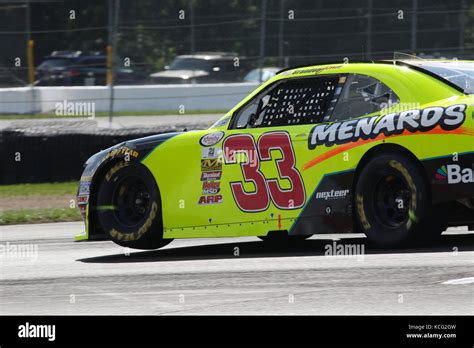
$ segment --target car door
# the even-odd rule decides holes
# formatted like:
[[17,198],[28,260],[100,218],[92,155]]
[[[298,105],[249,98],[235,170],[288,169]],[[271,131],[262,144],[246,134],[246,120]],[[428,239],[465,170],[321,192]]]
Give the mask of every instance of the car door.
[[296,78],[281,80],[270,86],[234,113],[229,129],[222,143],[223,163],[222,185],[229,188],[226,199],[234,204],[228,208],[234,213],[229,215],[229,219],[254,223],[253,229],[262,228],[263,235],[270,230],[288,230],[299,215],[313,191],[318,179],[315,174],[305,175],[305,164],[311,160],[313,154],[308,147],[308,141],[312,128],[317,124],[327,120],[334,107],[337,95],[344,80],[338,74],[314,77]]

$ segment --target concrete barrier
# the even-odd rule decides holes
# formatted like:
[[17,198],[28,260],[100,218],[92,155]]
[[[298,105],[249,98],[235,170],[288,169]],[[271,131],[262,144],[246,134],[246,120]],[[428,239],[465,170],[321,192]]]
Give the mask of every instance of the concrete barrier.
[[[114,111],[140,111],[179,110],[183,107],[187,110],[218,109],[230,109],[259,85],[252,83],[227,83],[225,84],[166,85],[116,86],[114,90]],[[109,108],[110,89],[106,86],[80,86],[76,87],[29,87],[7,88],[0,89],[0,114],[55,113],[58,104],[73,103],[92,103],[95,112],[107,112]]]

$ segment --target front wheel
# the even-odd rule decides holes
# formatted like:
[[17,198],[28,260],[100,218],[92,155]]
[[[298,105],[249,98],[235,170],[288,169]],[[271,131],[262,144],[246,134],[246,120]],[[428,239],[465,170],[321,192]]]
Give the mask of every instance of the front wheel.
[[120,161],[109,167],[99,187],[97,205],[98,220],[104,232],[116,243],[122,246],[139,249],[157,249],[172,241],[162,239],[162,231],[161,200],[159,190],[151,173],[143,165],[126,161]]
[[359,229],[364,232],[370,241],[379,246],[386,247],[398,246],[417,241],[425,241],[429,238],[440,234],[442,224],[436,217],[430,216],[431,208],[431,203],[429,187],[421,171],[414,161],[402,155],[390,153],[378,156],[369,161],[362,170],[358,179],[355,190],[355,213]]

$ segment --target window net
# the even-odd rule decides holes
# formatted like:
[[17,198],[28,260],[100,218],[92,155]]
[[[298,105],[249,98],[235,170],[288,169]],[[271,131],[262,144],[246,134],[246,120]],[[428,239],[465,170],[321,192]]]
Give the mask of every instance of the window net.
[[338,81],[338,77],[333,78],[316,78],[300,79],[296,81],[289,81],[281,84],[271,91],[270,98],[263,111],[263,117],[259,127],[265,127],[289,125],[300,124],[310,124],[320,122],[324,116],[328,106],[334,94]]

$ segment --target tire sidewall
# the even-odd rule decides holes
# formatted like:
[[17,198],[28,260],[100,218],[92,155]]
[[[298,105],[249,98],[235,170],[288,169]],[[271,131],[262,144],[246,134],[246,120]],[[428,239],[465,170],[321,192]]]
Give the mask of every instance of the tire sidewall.
[[[430,206],[429,192],[427,184],[419,168],[409,159],[401,155],[395,154],[385,154],[377,157],[373,159],[365,166],[361,172],[356,185],[355,194],[355,207],[356,217],[359,229],[375,244],[382,247],[398,246],[424,237],[423,224],[427,217],[427,213]],[[399,226],[395,227],[389,227],[382,222],[375,208],[375,197],[376,185],[384,176],[390,174],[394,174],[402,178],[410,191],[408,220]]]
[[[160,193],[154,178],[147,168],[138,163],[131,163],[127,161],[120,161],[113,164],[106,170],[98,190],[97,202],[98,218],[100,225],[107,236],[116,243],[122,246],[134,248],[147,249],[156,248],[162,240],[162,227],[161,204]],[[106,207],[113,207],[113,196],[116,189],[120,182],[124,179],[132,176],[139,177],[145,185],[150,195],[150,202],[144,216],[136,226],[126,226],[118,219],[114,211]]]

